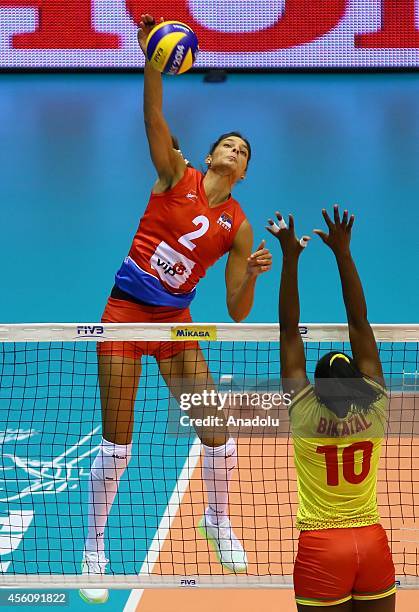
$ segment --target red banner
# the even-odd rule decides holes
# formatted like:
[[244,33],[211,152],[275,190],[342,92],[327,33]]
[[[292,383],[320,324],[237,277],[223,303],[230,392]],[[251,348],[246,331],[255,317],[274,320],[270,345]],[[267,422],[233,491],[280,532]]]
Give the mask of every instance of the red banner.
[[[373,0],[353,3],[349,0],[285,0],[280,11],[281,2],[244,2],[227,1],[216,4],[189,0],[126,0],[125,4],[109,0],[0,0],[0,66],[14,65],[47,66],[52,52],[56,56],[52,65],[120,66],[139,65],[142,59],[135,42],[135,29],[147,4],[147,11],[156,16],[186,22],[194,29],[199,38],[201,51],[198,66],[279,67],[323,65],[317,49],[320,43],[325,59],[324,65],[418,65],[419,35],[417,6],[415,0]],[[362,5],[365,14],[357,14],[356,7]],[[262,53],[269,53],[271,57],[256,57]],[[364,31],[358,29],[357,22],[363,23]],[[335,37],[339,29],[344,36]],[[26,19],[28,24],[27,31],[23,26]],[[13,32],[15,22],[19,31]],[[230,21],[225,19],[225,14],[230,15]],[[377,51],[385,52],[381,57]]]

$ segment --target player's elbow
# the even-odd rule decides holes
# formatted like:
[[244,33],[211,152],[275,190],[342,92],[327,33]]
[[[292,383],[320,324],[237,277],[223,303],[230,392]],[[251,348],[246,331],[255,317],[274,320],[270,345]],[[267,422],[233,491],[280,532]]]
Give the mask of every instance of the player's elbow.
[[233,320],[234,322],[239,323],[244,320],[247,316],[249,312],[244,312],[242,309],[235,307],[231,305],[228,305],[228,311],[230,316]]
[[244,314],[233,312],[230,311],[229,313],[234,322],[239,323],[243,321],[246,318],[247,314]]

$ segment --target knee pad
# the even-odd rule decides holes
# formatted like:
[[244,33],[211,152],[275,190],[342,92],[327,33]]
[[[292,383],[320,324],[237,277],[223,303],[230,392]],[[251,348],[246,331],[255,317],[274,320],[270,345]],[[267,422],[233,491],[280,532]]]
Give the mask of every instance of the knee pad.
[[117,481],[121,478],[129,463],[131,458],[132,444],[126,445],[117,445],[103,439],[98,453],[92,465],[91,473],[93,480]]

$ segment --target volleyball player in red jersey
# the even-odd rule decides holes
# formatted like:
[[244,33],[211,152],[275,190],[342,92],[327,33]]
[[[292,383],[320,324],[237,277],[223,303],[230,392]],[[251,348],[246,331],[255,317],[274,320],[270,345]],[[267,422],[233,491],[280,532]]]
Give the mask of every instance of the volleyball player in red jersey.
[[[144,119],[151,157],[158,174],[147,208],[136,233],[130,250],[115,278],[115,284],[102,317],[103,322],[166,322],[187,323],[191,321],[189,305],[195,294],[195,287],[210,266],[227,252],[226,279],[228,312],[235,321],[242,321],[251,310],[257,276],[271,268],[271,255],[262,242],[255,253],[251,253],[253,238],[252,229],[237,201],[230,196],[233,186],[244,177],[251,154],[250,143],[237,132],[222,135],[211,148],[206,160],[208,171],[204,174],[188,166],[181,153],[173,148],[172,137],[162,111],[162,76],[146,62],[144,73]],[[103,419],[103,437],[99,453],[93,463],[89,481],[88,533],[83,560],[83,573],[104,573],[108,562],[104,549],[104,531],[120,479],[129,462],[131,454],[134,404],[141,370],[141,355],[155,355],[162,376],[175,397],[182,393],[175,381],[189,381],[194,391],[207,389],[214,384],[199,345],[195,342],[111,342],[98,345],[99,377]],[[245,571],[247,567],[246,553],[233,531],[227,514],[229,482],[237,463],[236,444],[225,429],[221,427],[213,430],[196,430],[204,447],[203,475],[208,495],[208,506],[199,525],[200,532],[211,541],[223,566],[235,572]],[[138,35],[140,46],[145,55],[145,41],[155,22],[151,15],[143,15]],[[107,601],[107,589],[81,589],[83,599],[97,603]],[[199,416],[217,415],[217,406],[208,406]]]

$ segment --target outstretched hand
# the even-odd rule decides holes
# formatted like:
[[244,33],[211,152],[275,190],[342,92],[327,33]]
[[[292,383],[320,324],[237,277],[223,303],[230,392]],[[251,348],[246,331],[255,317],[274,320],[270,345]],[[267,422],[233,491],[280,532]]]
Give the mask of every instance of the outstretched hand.
[[[137,34],[138,43],[144,54],[146,57],[146,42],[149,35],[152,30],[156,25],[156,21],[152,15],[148,14],[141,15],[141,20]],[[160,17],[159,23],[164,21],[163,17]]]
[[342,254],[346,254],[350,253],[350,248],[351,232],[354,221],[354,215],[351,215],[348,221],[348,211],[345,209],[341,221],[340,217],[339,208],[336,203],[334,206],[334,223],[330,218],[326,210],[324,208],[322,211],[323,216],[328,227],[329,233],[316,229],[314,231],[322,240],[334,253],[335,255]]
[[271,219],[267,219],[269,224],[266,228],[271,234],[279,240],[284,257],[292,255],[298,257],[304,249],[310,239],[310,236],[303,236],[299,241],[295,234],[293,215],[289,214],[289,219],[288,226],[279,212],[275,212],[278,222],[278,224]]
[[257,276],[261,274],[270,270],[272,265],[272,255],[269,250],[265,248],[265,240],[262,240],[256,251],[249,256],[248,260],[248,273],[252,276]]

